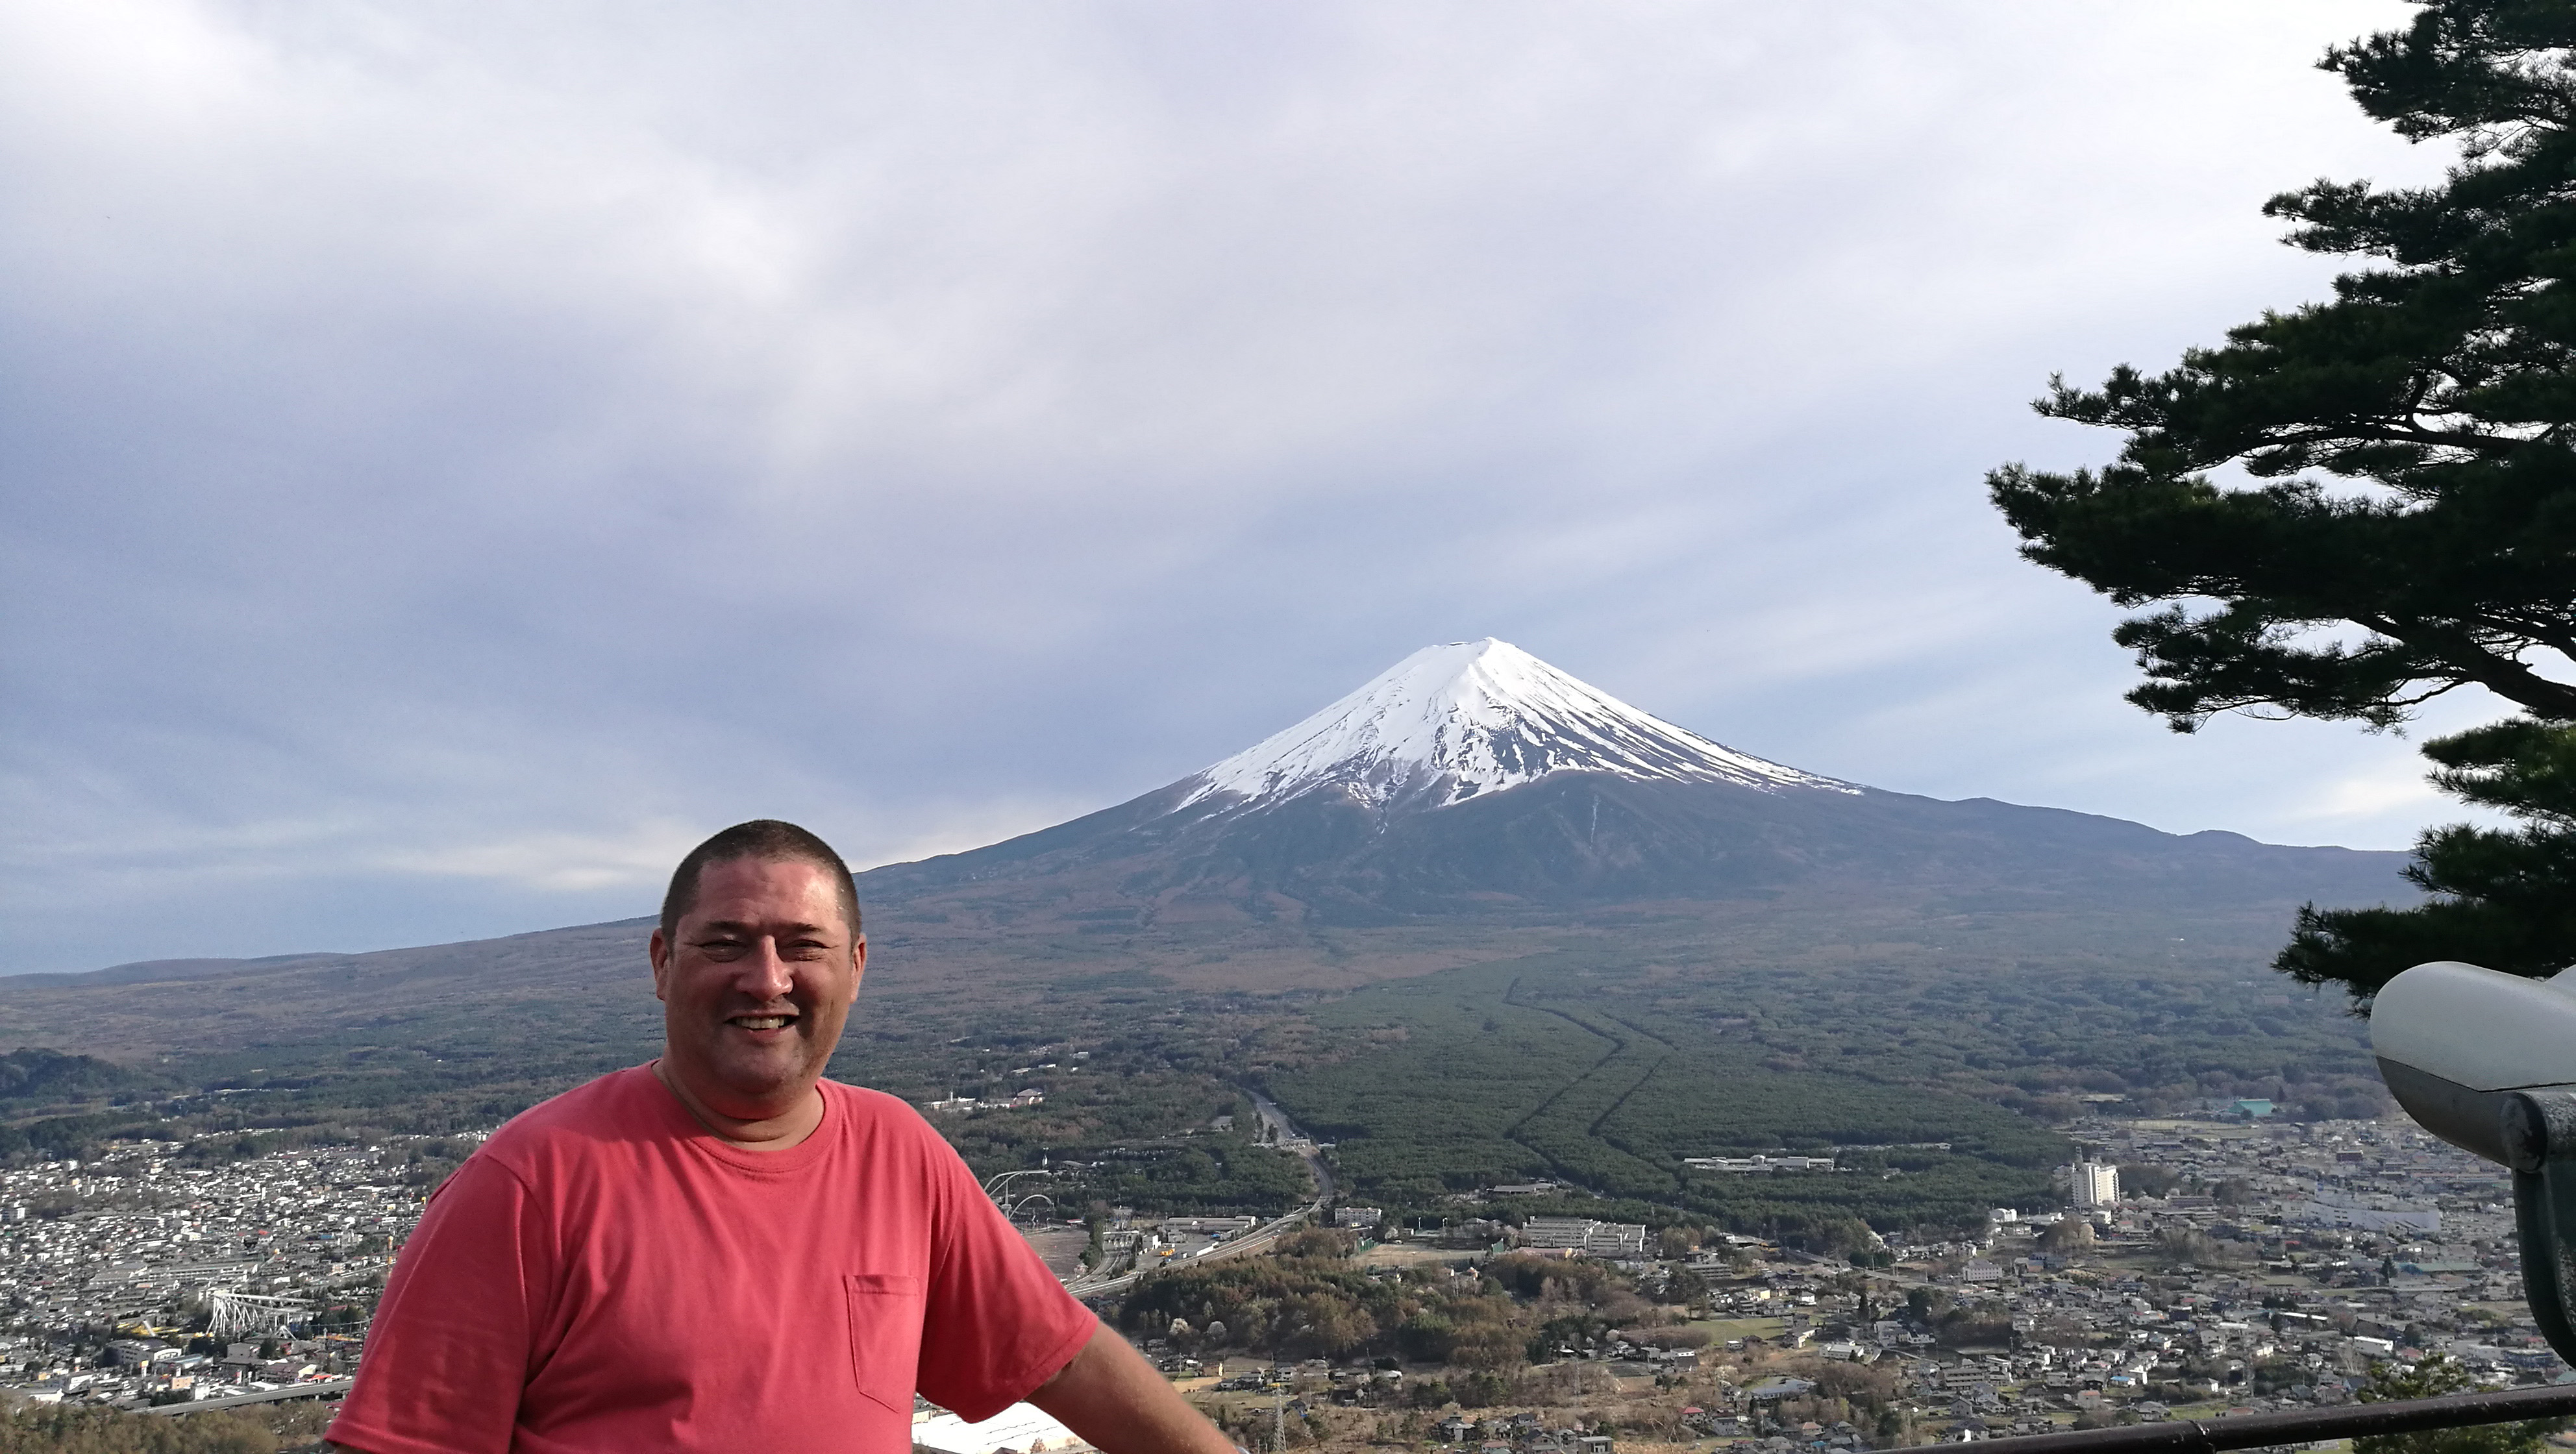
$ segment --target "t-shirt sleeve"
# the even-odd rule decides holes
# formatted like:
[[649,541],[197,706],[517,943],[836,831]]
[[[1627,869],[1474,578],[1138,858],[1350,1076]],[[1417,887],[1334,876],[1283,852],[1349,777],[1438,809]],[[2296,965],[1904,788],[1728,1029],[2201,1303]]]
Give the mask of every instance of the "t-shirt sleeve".
[[993,1205],[957,1154],[925,1124],[936,1217],[917,1383],[924,1396],[970,1421],[987,1419],[1025,1398],[1069,1363],[1099,1327],[1097,1318],[1061,1285],[1030,1246]]
[[330,1442],[369,1454],[504,1454],[511,1446],[520,1394],[530,1373],[534,1337],[552,1275],[543,1221],[522,1180],[486,1154],[469,1159],[435,1194],[397,1261],[371,1325],[356,1381],[326,1436]]

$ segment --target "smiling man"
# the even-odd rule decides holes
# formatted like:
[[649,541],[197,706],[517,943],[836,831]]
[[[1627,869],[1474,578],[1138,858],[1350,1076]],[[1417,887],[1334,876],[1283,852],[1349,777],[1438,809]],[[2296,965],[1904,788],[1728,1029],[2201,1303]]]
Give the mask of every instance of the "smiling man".
[[336,1446],[382,1454],[440,1451],[909,1450],[914,1391],[974,1420],[1026,1398],[1112,1454],[1231,1454],[1232,1445],[1126,1344],[1061,1289],[939,1136],[900,1100],[821,1079],[859,987],[867,954],[850,873],[827,844],[793,824],[762,820],[727,829],[693,851],[675,872],[650,949],[655,991],[665,1007],[665,1054],[541,1104],[504,1126],[435,1194],[385,1289],[357,1381],[329,1435]]

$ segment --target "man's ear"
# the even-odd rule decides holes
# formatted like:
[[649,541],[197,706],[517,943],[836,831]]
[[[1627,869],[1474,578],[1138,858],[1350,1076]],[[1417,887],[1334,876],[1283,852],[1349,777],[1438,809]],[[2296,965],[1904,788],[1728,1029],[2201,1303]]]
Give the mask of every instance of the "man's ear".
[[854,976],[854,983],[863,979],[867,954],[867,940],[863,933],[855,937],[853,946]]
[[667,988],[666,977],[671,955],[671,948],[661,929],[657,927],[652,932],[648,941],[648,956],[652,970],[656,999],[667,1002]]

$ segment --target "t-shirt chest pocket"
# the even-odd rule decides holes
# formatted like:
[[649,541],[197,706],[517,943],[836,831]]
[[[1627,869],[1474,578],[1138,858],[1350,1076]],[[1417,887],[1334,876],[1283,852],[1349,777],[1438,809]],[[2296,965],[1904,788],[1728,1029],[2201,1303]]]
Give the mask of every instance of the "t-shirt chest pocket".
[[910,1414],[918,1370],[924,1308],[923,1284],[918,1277],[898,1274],[844,1274],[843,1281],[848,1314],[852,1370],[858,1391],[892,1411]]

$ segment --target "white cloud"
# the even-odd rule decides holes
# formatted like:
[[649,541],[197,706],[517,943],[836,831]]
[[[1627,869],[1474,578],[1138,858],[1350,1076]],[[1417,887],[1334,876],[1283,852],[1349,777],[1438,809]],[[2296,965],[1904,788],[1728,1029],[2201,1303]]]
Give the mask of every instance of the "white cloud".
[[2437,813],[2446,819],[2468,817],[2469,813],[2436,791],[2419,770],[2411,775],[2400,771],[2386,770],[2335,779],[2312,791],[2306,802],[2292,813],[2293,821],[2303,821],[2330,828],[2403,814],[2419,821],[2430,821]]
[[537,891],[586,893],[609,888],[632,889],[657,888],[668,881],[678,860],[707,835],[705,831],[680,822],[658,821],[638,825],[618,835],[550,833],[504,841],[450,844],[442,847],[382,853],[371,866],[395,873],[498,880]]
[[26,865],[0,967],[74,967],[123,955],[73,922],[138,883],[266,885],[137,914],[136,943],[223,932],[237,949],[461,934],[630,909],[672,842],[762,812],[827,824],[862,859],[965,846],[1160,785],[1300,716],[1424,641],[1498,633],[1725,741],[1864,779],[2272,833],[2320,821],[2391,836],[2409,804],[2303,819],[2385,743],[2301,755],[2232,736],[2174,747],[2123,706],[2107,610],[2013,558],[1975,483],[1997,461],[2098,459],[2110,446],[2024,412],[2048,372],[2157,362],[2262,308],[2316,295],[2329,267],[2273,245],[2260,199],[2316,175],[2424,176],[2443,159],[2373,129],[2309,63],[2325,44],[2406,15],[2395,3],[1769,6],[870,4],[744,12],[703,5],[283,8],[234,0],[35,0],[0,14],[0,467],[9,862]]

